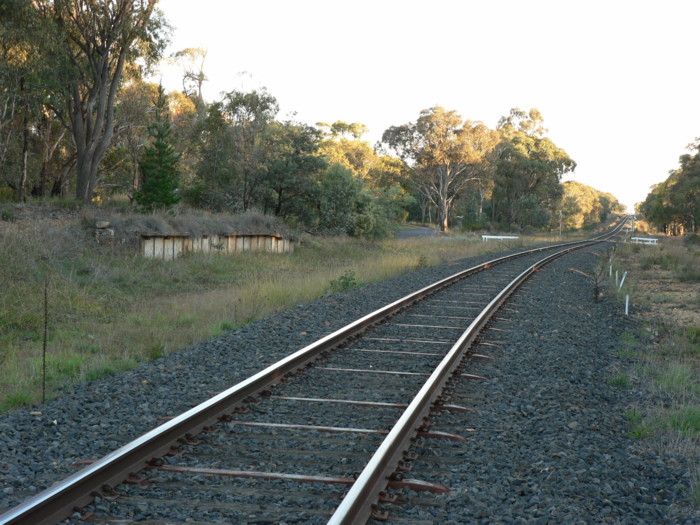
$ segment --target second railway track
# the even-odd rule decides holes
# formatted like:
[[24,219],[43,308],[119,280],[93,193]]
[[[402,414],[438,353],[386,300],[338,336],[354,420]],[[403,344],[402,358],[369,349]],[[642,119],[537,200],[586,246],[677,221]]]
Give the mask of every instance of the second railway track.
[[[305,523],[325,523],[362,469],[431,372],[482,309],[508,283],[543,256],[536,254],[514,259],[475,274],[368,329],[360,339],[354,336],[332,352],[325,351],[322,359],[294,374],[288,374],[284,382],[246,400],[234,414],[227,415],[217,424],[206,423],[207,433],[182,439],[176,453],[154,463],[132,483],[104,493],[82,518],[112,523],[149,520],[171,523],[196,518],[196,522]],[[413,455],[408,451],[405,462],[393,476],[392,486],[439,492],[446,490],[439,483],[411,478],[408,469]],[[442,433],[431,428],[430,419],[417,432],[424,439],[464,440],[464,435]],[[333,517],[335,523],[364,522],[367,518],[354,510],[344,517]],[[439,410],[459,413],[473,408],[447,402]],[[465,370],[453,375],[453,379],[472,381],[482,380]]]

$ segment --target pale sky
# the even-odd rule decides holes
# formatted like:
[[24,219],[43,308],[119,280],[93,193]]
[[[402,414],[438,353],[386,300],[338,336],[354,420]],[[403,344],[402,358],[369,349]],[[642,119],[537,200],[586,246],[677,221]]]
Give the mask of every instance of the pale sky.
[[[479,120],[492,127],[514,107],[540,109],[550,138],[579,164],[574,174],[566,177],[612,193],[629,208],[646,197],[651,185],[663,181],[691,142],[700,135],[700,61],[697,53],[700,0],[586,0],[461,0],[402,1],[384,0],[342,2],[330,0],[161,0],[159,6],[175,29],[169,53],[193,46],[207,49],[205,99],[209,102],[220,99],[220,92],[264,86],[280,102],[282,119],[296,113],[295,119],[310,124],[340,120],[365,123],[371,131],[365,138],[373,144],[387,127],[417,120],[420,110],[439,105],[458,112],[464,119]],[[180,89],[179,77],[164,74],[163,81],[167,89]]]

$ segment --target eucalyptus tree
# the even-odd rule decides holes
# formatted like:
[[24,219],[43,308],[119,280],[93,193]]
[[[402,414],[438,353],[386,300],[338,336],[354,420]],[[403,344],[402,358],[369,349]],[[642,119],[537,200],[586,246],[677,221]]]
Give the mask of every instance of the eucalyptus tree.
[[591,227],[605,221],[611,213],[622,213],[624,208],[613,194],[602,192],[590,186],[574,181],[563,182],[564,193],[561,205],[563,226],[567,228],[582,228]]
[[370,144],[362,139],[369,129],[364,124],[358,123],[348,123],[344,121],[337,121],[330,125],[322,122],[316,124],[323,134],[323,139],[320,145],[319,153],[328,159],[329,164],[339,164],[351,170],[355,175],[364,180],[368,180],[371,172],[380,162],[380,158]]
[[233,159],[234,153],[234,140],[231,128],[225,116],[222,102],[215,102],[208,105],[206,117],[196,125],[194,144],[197,144],[195,172],[195,178],[185,197],[191,205],[208,208],[214,211],[238,211],[237,198],[238,189],[235,168]]
[[679,167],[671,172],[665,181],[652,187],[652,191],[647,196],[644,202],[640,204],[640,210],[647,220],[660,229],[673,234],[678,234],[684,231],[697,232],[700,224],[700,138],[688,146],[689,153],[682,155],[679,159]]
[[167,26],[155,8],[158,0],[33,0],[33,4],[42,17],[52,23],[57,29],[56,53],[58,61],[55,65],[62,77],[64,87],[56,94],[63,102],[54,106],[54,110],[72,135],[77,155],[76,197],[80,200],[90,201],[98,179],[98,168],[114,135],[114,104],[126,66],[141,58],[148,63],[155,60],[164,49]]
[[263,182],[262,196],[264,211],[271,211],[275,215],[288,219],[312,222],[309,210],[316,194],[316,185],[321,173],[328,165],[327,159],[318,154],[321,134],[318,129],[304,124],[293,122],[275,122],[268,127],[267,134],[269,151],[267,168]]
[[202,48],[186,48],[172,54],[169,58],[170,62],[179,66],[182,71],[182,92],[187,96],[193,100],[198,107],[203,106],[204,102],[202,91],[202,87],[207,78],[204,72],[204,65],[207,55],[207,51]]
[[258,191],[265,177],[268,166],[268,157],[270,136],[268,132],[279,110],[279,105],[275,97],[264,88],[247,92],[235,90],[225,94],[221,107],[224,115],[230,127],[230,131],[234,146],[232,158],[234,172],[238,180],[241,210],[248,211],[258,197]]
[[8,160],[9,153],[13,151],[19,173],[12,182],[8,180],[8,185],[16,190],[18,200],[25,201],[29,176],[29,170],[32,130],[43,116],[43,103],[45,99],[45,89],[51,69],[48,65],[48,53],[52,31],[37,14],[30,0],[6,0],[0,4],[0,167]]
[[391,150],[397,153],[411,171],[413,182],[418,191],[437,209],[439,228],[444,231],[448,231],[450,213],[455,202],[465,190],[469,182],[482,176],[484,172],[482,164],[498,142],[498,134],[480,122],[463,121],[461,116],[454,111],[449,111],[439,106],[421,111],[417,122],[388,128],[382,136],[382,142]]
[[527,113],[515,107],[508,116],[501,118],[497,128],[501,136],[501,141],[494,152],[494,169],[495,183],[492,200],[492,214],[495,221],[510,225],[545,227],[549,224],[560,204],[563,192],[560,182],[564,174],[575,169],[576,164],[566,152],[545,136],[546,130],[542,127],[543,119],[539,111],[534,108]]
[[140,188],[140,177],[139,162],[143,152],[149,142],[149,136],[148,128],[151,123],[151,115],[155,113],[153,102],[158,99],[159,87],[157,83],[145,82],[139,78],[135,78],[126,82],[119,91],[114,105],[115,119],[114,136],[110,147],[107,151],[101,167],[103,173],[107,164],[111,166],[110,173],[102,176],[115,190],[126,194],[131,200]]

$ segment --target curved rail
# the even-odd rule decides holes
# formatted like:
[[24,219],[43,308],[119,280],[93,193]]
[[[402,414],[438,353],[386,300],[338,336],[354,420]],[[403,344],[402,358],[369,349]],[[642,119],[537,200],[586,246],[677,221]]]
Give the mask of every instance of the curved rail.
[[[324,352],[359,334],[370,326],[377,323],[429,295],[459,280],[493,266],[525,255],[568,246],[568,252],[578,246],[587,245],[606,240],[621,229],[625,219],[612,231],[593,239],[557,244],[525,251],[495,259],[462,271],[410,294],[359,319],[273,364],[256,374],[145,434],[10,510],[0,516],[0,525],[20,524],[33,525],[47,525],[59,522],[69,516],[76,507],[88,504],[103,487],[120,483],[132,473],[142,470],[151,460],[164,454],[185,435],[198,433],[224,415],[230,413],[248,397],[278,382],[286,375],[304,367]],[[441,377],[450,372],[441,372]]]

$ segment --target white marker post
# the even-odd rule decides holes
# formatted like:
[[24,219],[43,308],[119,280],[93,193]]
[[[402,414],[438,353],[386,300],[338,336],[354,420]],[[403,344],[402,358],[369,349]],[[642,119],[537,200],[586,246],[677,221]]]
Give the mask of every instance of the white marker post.
[[626,277],[627,273],[627,271],[626,270],[623,274],[618,290],[621,290],[622,287]]
[[629,295],[626,295],[625,304],[625,316],[629,316]]

